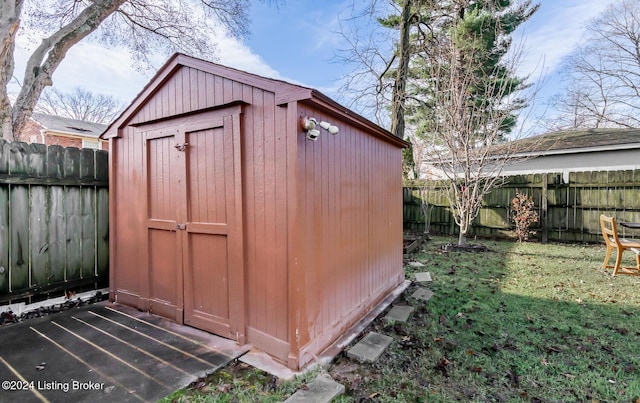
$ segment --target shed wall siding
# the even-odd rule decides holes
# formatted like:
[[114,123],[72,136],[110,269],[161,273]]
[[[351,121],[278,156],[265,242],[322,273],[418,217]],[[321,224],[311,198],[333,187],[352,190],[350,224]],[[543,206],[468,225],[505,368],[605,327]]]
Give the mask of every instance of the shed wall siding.
[[[118,301],[129,303],[127,295],[136,299],[140,297],[141,291],[140,272],[138,268],[142,266],[144,259],[144,250],[139,243],[144,237],[145,220],[146,216],[143,201],[139,196],[143,186],[143,139],[133,137],[130,130],[124,138],[112,139],[113,166],[115,171],[111,173],[115,188],[115,202],[112,206],[113,221],[115,225],[115,231],[110,231],[118,236],[111,236],[112,251],[117,252],[111,254],[113,264],[116,268],[114,281],[117,289],[121,291]],[[111,284],[112,289],[115,284]]]
[[[317,142],[306,141],[303,135],[298,135],[299,157],[298,230],[302,241],[297,244],[300,275],[306,280],[303,302],[291,316],[299,319],[300,328],[295,330],[300,336],[298,347],[312,355],[319,352],[343,330],[402,281],[402,241],[401,150],[395,146],[339,122],[340,133],[334,137],[323,130]],[[317,111],[301,109],[301,114],[332,122],[332,117],[323,115]],[[302,367],[312,356],[300,357]],[[313,339],[313,345],[305,347]]]
[[[226,104],[238,100],[246,102],[241,120],[242,130],[242,159],[245,232],[245,275],[246,281],[248,342],[253,343],[258,347],[268,342],[284,346],[288,340],[287,323],[287,261],[286,238],[287,234],[286,159],[287,151],[285,119],[286,109],[275,105],[275,94],[247,85],[187,67],[180,67],[139,110],[129,121],[129,125],[145,122]],[[143,184],[143,139],[135,134],[133,126],[128,126],[120,131],[121,138],[113,140],[116,148],[114,160],[116,193],[115,207],[117,213],[114,243],[116,254],[117,275],[116,282],[118,290],[135,293],[140,290],[139,266],[143,264],[145,252],[138,241],[145,238],[145,221],[144,201],[139,198]],[[252,335],[259,340],[251,340]]]

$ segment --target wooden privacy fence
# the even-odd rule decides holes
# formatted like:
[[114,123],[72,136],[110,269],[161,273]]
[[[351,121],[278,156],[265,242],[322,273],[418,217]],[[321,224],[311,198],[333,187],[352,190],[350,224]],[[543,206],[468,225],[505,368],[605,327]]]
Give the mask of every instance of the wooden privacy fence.
[[101,150],[66,148],[0,140],[0,304],[10,302],[32,302],[63,291],[91,289],[108,285],[108,153]]
[[[520,175],[507,177],[504,185],[495,189],[485,197],[480,213],[473,223],[470,235],[505,237],[513,237],[512,226],[509,218],[510,204],[517,190],[533,197],[540,219],[533,229],[537,231],[534,237],[541,240],[598,242],[602,240],[600,229],[599,217],[602,213],[615,216],[618,221],[631,221],[640,222],[640,170],[627,170],[623,171],[605,171],[558,173]],[[457,234],[458,230],[444,194],[446,183],[439,181],[429,181],[426,187],[425,198],[430,205],[429,220],[429,230],[436,233]],[[404,204],[404,230],[420,232],[425,228],[419,187],[405,187],[403,196]],[[620,228],[624,236],[640,237],[640,231]]]

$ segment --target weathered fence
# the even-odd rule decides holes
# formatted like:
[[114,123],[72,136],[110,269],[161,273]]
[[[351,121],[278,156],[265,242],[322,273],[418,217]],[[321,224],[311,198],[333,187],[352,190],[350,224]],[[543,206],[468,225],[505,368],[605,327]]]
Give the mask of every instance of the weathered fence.
[[[572,172],[564,177],[559,173],[521,175],[507,177],[504,185],[495,189],[485,197],[480,213],[473,223],[470,235],[504,237],[513,236],[511,222],[509,218],[511,201],[515,195],[516,190],[532,196],[540,217],[539,223],[532,228],[537,231],[535,237],[542,240],[600,242],[602,238],[600,231],[599,214],[614,215],[618,221],[631,221],[640,222],[640,170],[616,171]],[[454,221],[448,203],[442,193],[447,183],[435,181],[428,183],[425,199],[431,207],[429,215],[429,231],[448,234],[456,234],[458,229]],[[420,191],[418,187],[404,187],[404,209],[405,231],[424,231],[424,217],[422,213]],[[640,237],[631,230],[620,228],[622,232],[629,236]]]
[[0,303],[27,301],[31,302],[67,291],[78,291],[106,286],[108,282],[108,155],[106,151],[48,146],[0,140]]

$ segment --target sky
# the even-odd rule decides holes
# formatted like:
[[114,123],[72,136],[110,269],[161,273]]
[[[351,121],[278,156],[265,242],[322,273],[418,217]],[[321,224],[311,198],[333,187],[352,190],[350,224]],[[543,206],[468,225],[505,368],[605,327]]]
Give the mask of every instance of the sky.
[[[314,88],[344,104],[349,104],[353,95],[339,91],[341,80],[353,67],[336,61],[335,54],[348,47],[339,31],[341,26],[345,26],[350,15],[352,0],[285,0],[277,7],[263,1],[251,0],[250,35],[243,41],[227,37],[219,43],[218,63],[265,76],[284,80]],[[599,0],[538,0],[541,8],[530,20],[521,25],[514,34],[514,42],[522,44],[526,56],[520,65],[520,74],[531,76],[530,81],[541,87],[534,106],[534,115],[551,114],[544,102],[561,87],[561,61],[582,41],[584,24],[602,12],[613,1]],[[54,87],[67,92],[78,86],[119,98],[127,104],[131,102],[156,71],[138,72],[133,69],[126,51],[117,48],[107,49],[87,40],[71,49],[53,77]],[[20,47],[17,51],[16,72],[23,71],[28,52]]]

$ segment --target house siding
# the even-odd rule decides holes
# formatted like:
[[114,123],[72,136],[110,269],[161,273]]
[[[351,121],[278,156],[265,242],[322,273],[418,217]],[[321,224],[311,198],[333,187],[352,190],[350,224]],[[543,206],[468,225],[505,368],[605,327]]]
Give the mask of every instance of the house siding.
[[[23,130],[18,136],[17,140],[28,143],[36,143],[48,145],[58,145],[64,147],[70,147],[83,148],[83,136],[73,136],[68,134],[60,133],[43,128],[40,124],[33,120],[29,120]],[[109,151],[109,145],[107,141],[100,140],[100,149]],[[85,137],[86,140],[99,140],[95,137]]]

